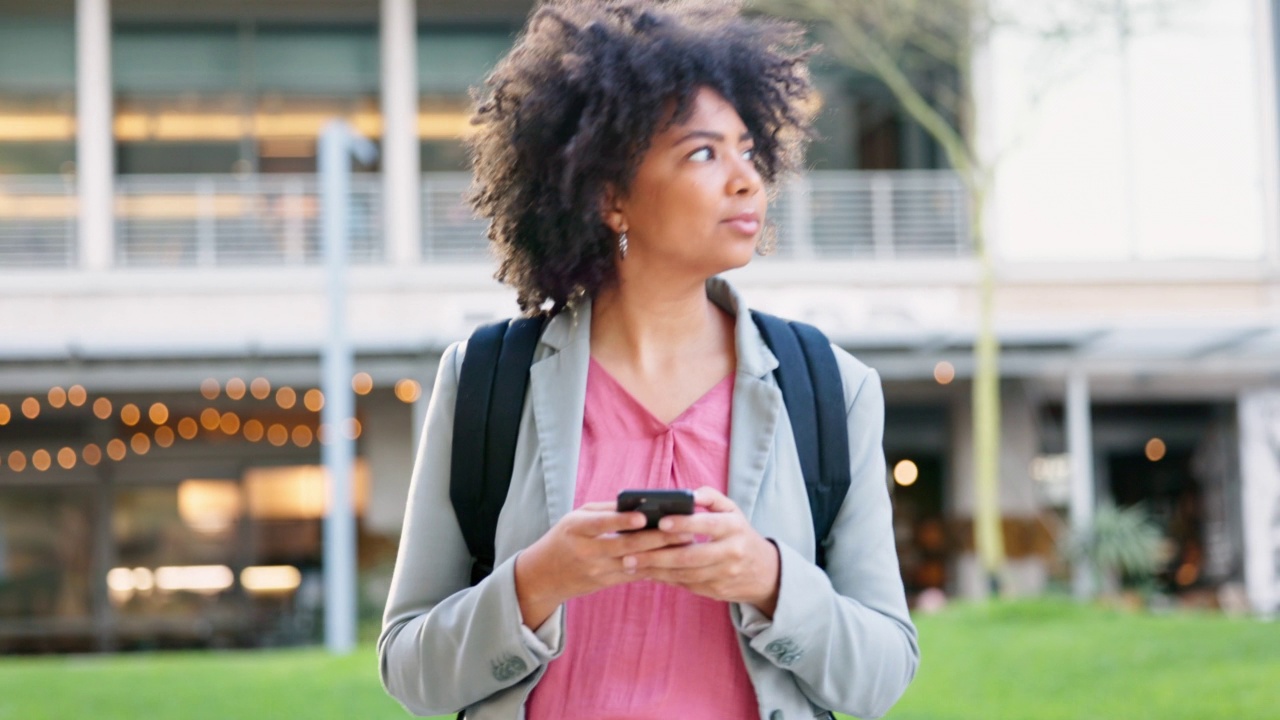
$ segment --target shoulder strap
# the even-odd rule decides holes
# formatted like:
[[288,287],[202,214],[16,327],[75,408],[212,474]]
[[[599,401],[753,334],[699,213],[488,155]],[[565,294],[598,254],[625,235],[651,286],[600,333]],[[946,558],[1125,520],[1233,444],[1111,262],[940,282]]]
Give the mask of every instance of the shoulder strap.
[[530,366],[543,324],[543,318],[521,318],[482,326],[469,339],[460,374],[453,432],[450,498],[473,561],[471,579],[473,586],[493,570],[495,552],[494,543],[498,518],[509,488]]
[[791,423],[813,518],[817,565],[825,567],[825,542],[851,483],[843,384],[829,340],[815,327],[801,322],[789,322],[765,313],[752,310],[752,316],[764,340],[780,363],[775,373]]

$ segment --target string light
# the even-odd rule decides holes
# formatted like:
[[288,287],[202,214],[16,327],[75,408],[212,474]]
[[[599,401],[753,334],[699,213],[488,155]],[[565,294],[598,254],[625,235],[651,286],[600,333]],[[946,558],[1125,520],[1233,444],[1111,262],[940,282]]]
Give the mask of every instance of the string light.
[[246,439],[253,443],[260,442],[263,438],[266,430],[260,420],[254,419],[250,419],[244,423],[243,429],[243,433]]
[[942,385],[950,384],[954,380],[956,373],[954,366],[949,361],[939,361],[934,368],[934,377],[937,382]]
[[[28,456],[19,450],[8,454],[8,469],[21,473],[29,465],[37,471],[49,470],[55,463],[68,471],[82,461],[89,466],[97,466],[105,459],[121,461],[130,453],[145,455],[155,447],[171,448],[178,439],[193,440],[199,436],[201,427],[231,435],[241,433],[250,443],[265,440],[280,448],[291,441],[299,447],[308,447],[324,438],[324,428],[315,429],[310,425],[295,425],[291,431],[285,423],[273,423],[268,427],[260,420],[252,418],[243,420],[235,413],[224,413],[213,407],[204,408],[198,417],[183,417],[170,428],[171,411],[164,402],[141,406],[131,402],[118,407],[119,419],[126,426],[135,427],[146,419],[156,426],[153,433],[137,432],[126,438],[114,438],[102,446],[88,442],[79,453],[73,448],[37,449]],[[109,420],[117,410],[111,399],[100,396],[91,400],[84,385],[74,384],[68,387],[56,386],[45,392],[50,409],[88,406],[99,420]],[[223,387],[216,378],[206,378],[200,385],[200,393],[206,400],[214,400],[223,393],[232,400],[241,400],[248,393],[258,400],[272,400],[273,389],[269,378],[257,377],[247,384],[242,378],[230,378]],[[325,403],[324,393],[316,387],[301,393],[292,387],[283,386],[274,389],[274,401],[282,410],[291,410],[300,403],[310,412],[321,412]],[[411,403],[421,397],[422,387],[417,381],[404,377],[395,384],[395,394],[402,402]],[[22,415],[34,421],[43,410],[41,396],[29,396],[19,405]],[[359,372],[352,377],[352,387],[357,394],[366,395],[373,391],[373,381],[368,372]],[[346,438],[359,439],[363,429],[359,420],[350,419],[343,425]],[[0,403],[0,427],[9,424],[17,413],[8,404]]]
[[307,391],[304,395],[303,403],[306,409],[312,412],[318,412],[323,408],[325,400],[323,394],[320,390],[314,388]]
[[397,398],[404,403],[412,403],[419,399],[421,395],[421,386],[417,381],[410,379],[401,379],[395,384],[394,391]]
[[171,447],[175,441],[175,434],[173,429],[167,426],[161,426],[156,429],[155,434],[155,442],[159,447],[166,448]]
[[373,387],[373,381],[370,375],[365,372],[359,372],[352,378],[352,387],[355,393],[362,396],[370,393]]
[[313,432],[308,426],[302,425],[297,425],[292,432],[292,438],[295,445],[305,448],[311,445],[313,441]]
[[239,432],[241,424],[240,419],[236,413],[232,412],[227,412],[222,415],[220,421],[220,427],[223,432],[228,435],[233,435]]
[[159,402],[151,404],[148,415],[152,423],[158,425],[162,425],[166,423],[169,418],[169,410],[165,404]]
[[121,407],[120,412],[120,419],[126,425],[131,427],[137,425],[141,419],[141,412],[138,406],[132,403],[128,403]]
[[278,389],[276,393],[276,402],[279,407],[286,410],[293,408],[297,400],[296,392],[291,388],[286,386]]
[[289,433],[287,429],[283,424],[275,423],[270,426],[267,431],[267,439],[273,445],[279,447],[287,443],[289,437]]

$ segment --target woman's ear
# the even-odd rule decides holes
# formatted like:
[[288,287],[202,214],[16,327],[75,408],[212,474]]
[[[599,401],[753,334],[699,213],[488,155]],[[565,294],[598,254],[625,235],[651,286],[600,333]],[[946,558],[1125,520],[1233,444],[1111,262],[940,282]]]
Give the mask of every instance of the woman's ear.
[[614,184],[607,183],[601,199],[601,216],[605,224],[616,234],[620,234],[626,231],[628,227],[621,196]]

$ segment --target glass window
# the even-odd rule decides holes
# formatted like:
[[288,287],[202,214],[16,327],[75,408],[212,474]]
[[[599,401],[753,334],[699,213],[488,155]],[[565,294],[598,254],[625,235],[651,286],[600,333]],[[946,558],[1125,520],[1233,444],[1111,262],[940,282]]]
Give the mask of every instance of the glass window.
[[71,18],[27,18],[0,15],[0,174],[36,174],[53,175],[72,170],[74,158],[74,26]]
[[87,618],[90,613],[91,593],[90,589],[92,534],[89,495],[82,489],[58,488],[0,488],[0,621],[17,620],[49,620]]

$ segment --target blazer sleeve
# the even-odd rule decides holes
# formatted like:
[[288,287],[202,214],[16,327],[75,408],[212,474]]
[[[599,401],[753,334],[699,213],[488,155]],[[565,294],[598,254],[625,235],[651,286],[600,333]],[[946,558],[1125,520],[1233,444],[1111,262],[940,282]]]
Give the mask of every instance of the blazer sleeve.
[[881,717],[892,707],[912,680],[919,664],[917,632],[909,616],[897,558],[883,452],[884,404],[879,375],[840,349],[834,349],[846,384],[847,424],[850,448],[851,485],[826,542],[827,571],[783,542],[775,541],[779,549],[781,573],[778,602],[771,622],[747,622],[742,632],[752,635],[749,646],[779,668],[791,672],[802,691],[816,706],[865,718]]
[[425,716],[457,712],[495,694],[535,683],[554,654],[523,625],[515,589],[513,557],[497,565],[491,575],[474,587],[469,586],[471,559],[449,496],[454,410],[464,345],[456,342],[443,354],[428,409],[411,482],[398,554],[377,647],[381,679],[386,691],[412,713]]

